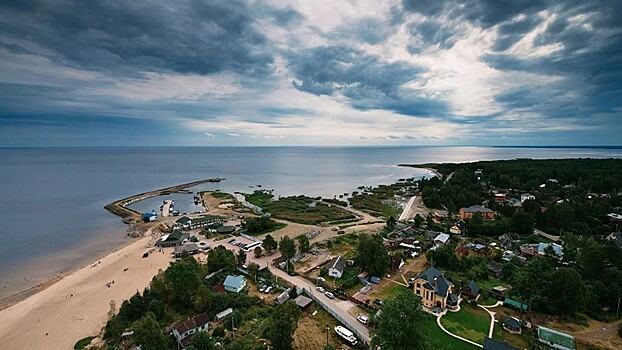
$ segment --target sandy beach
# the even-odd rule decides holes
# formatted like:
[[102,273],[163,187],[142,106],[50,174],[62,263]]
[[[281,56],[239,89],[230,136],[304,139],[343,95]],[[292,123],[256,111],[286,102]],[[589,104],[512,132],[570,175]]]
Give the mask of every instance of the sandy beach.
[[146,258],[141,257],[148,250],[146,246],[151,236],[146,236],[77,271],[73,272],[47,288],[14,305],[0,311],[0,343],[3,349],[72,349],[76,341],[87,336],[99,335],[101,329],[106,323],[111,301],[114,300],[118,308],[121,302],[135,293],[144,289],[158,271],[167,267],[170,260],[170,248],[163,253],[156,250]]

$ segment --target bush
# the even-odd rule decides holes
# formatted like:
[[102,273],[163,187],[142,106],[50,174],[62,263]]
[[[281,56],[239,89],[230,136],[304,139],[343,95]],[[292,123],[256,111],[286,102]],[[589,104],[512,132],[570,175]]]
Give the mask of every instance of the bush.
[[84,349],[88,344],[89,346],[90,342],[96,337],[90,336],[79,340],[74,346],[74,348],[75,350],[79,350]]
[[212,333],[212,336],[217,337],[223,337],[225,335],[225,331],[224,327],[220,326],[216,328],[215,328]]

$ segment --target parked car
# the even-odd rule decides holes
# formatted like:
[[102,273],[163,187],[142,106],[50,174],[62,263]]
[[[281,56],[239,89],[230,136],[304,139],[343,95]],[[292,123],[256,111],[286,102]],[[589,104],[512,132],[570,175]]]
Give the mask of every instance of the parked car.
[[359,315],[358,317],[357,315],[357,320],[363,324],[367,325],[369,321],[369,317],[365,315]]
[[381,306],[383,305],[383,301],[380,299],[376,299],[375,298],[374,303]]
[[259,289],[259,292],[264,292],[266,288],[266,287],[265,285],[261,285]]
[[265,290],[264,292],[266,293],[270,293],[270,292],[273,288],[272,286],[268,286]]
[[333,299],[334,297],[334,295],[330,292],[326,291],[328,292],[325,292],[326,297],[330,298],[328,299]]
[[325,278],[321,277],[318,277],[317,280],[319,283],[323,283],[326,282]]
[[227,242],[234,245],[237,243],[235,239],[232,239]]
[[316,290],[320,292],[320,293],[324,293],[325,291],[323,287],[319,286],[315,288],[317,289]]

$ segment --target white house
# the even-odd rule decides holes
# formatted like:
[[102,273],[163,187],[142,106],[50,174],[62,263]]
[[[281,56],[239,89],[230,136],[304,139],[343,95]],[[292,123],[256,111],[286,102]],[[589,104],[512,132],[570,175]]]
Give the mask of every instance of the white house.
[[521,203],[523,203],[528,200],[535,200],[535,196],[531,194],[527,193],[523,193],[525,194],[521,194]]
[[180,345],[185,348],[190,342],[192,337],[195,333],[208,330],[208,318],[207,313],[203,313],[195,316],[183,322],[177,326],[173,330],[173,334]]
[[347,262],[340,256],[338,256],[330,261],[327,265],[328,271],[329,276],[336,278],[341,278],[345,267]]
[[238,293],[246,287],[246,278],[243,276],[236,276],[228,275],[225,280],[223,284],[225,289],[226,290],[230,292]]
[[438,235],[434,239],[434,243],[437,245],[442,245],[446,244],[450,237],[449,234],[442,233]]

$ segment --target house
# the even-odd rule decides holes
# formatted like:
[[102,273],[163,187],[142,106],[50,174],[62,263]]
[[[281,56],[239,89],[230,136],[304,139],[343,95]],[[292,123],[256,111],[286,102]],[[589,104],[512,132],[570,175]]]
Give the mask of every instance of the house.
[[453,234],[457,234],[457,235],[461,234],[461,230],[459,226],[455,225],[450,228],[450,233]]
[[303,295],[299,295],[296,299],[294,299],[295,302],[300,309],[306,309],[313,301],[309,298]]
[[523,193],[525,194],[521,194],[521,203],[523,203],[528,200],[534,200],[536,199],[534,195],[527,193]]
[[500,278],[503,272],[503,264],[500,263],[495,261],[490,261],[487,267],[487,270],[496,277],[499,278]]
[[232,308],[228,308],[216,314],[215,319],[216,321],[220,321],[222,320],[233,313],[233,309]]
[[238,293],[246,287],[246,278],[243,276],[236,276],[228,275],[225,280],[223,284],[225,289],[226,290],[230,292]]
[[459,211],[459,215],[463,220],[472,218],[475,214],[479,213],[483,219],[494,220],[495,216],[494,211],[488,208],[484,207],[480,205],[475,205],[470,207],[460,208]]
[[519,349],[510,345],[506,343],[495,340],[488,337],[484,337],[483,348],[485,350],[519,350]]
[[519,238],[517,234],[513,233],[509,232],[511,233],[506,233],[498,237],[499,241],[501,242],[501,246],[507,249],[511,248],[513,245],[519,241]]
[[198,332],[207,331],[208,329],[208,323],[209,319],[206,313],[202,313],[191,318],[181,323],[173,329],[173,334],[177,341],[180,346],[184,348],[189,344],[193,335]]
[[469,256],[469,249],[463,246],[459,246],[461,247],[457,247],[455,251],[456,255],[463,257],[465,257]]
[[417,230],[415,228],[411,227],[407,227],[401,231],[401,234],[407,236],[415,236],[417,234]]
[[545,327],[539,326],[537,331],[538,333],[538,338],[540,342],[554,348],[562,350],[572,350],[576,349],[576,343],[575,339],[571,336],[567,334],[551,329]]
[[142,221],[145,222],[152,222],[157,220],[157,214],[155,213],[143,213],[141,217]]
[[622,222],[622,215],[615,213],[611,213],[607,214],[608,217],[610,221],[611,222]]
[[156,246],[161,247],[169,247],[181,245],[188,237],[188,235],[177,229],[175,229],[169,234],[165,234],[156,242]]
[[329,276],[336,278],[341,278],[343,272],[346,265],[346,260],[344,259],[340,256],[338,256],[330,261],[327,265],[328,273]]
[[504,193],[498,193],[494,194],[494,201],[498,203],[502,203],[506,201],[506,194]]
[[507,330],[509,332],[515,334],[521,334],[522,332],[522,327],[521,322],[517,319],[513,317],[507,317],[503,322],[503,328]]
[[520,252],[524,257],[530,258],[547,255],[547,253],[550,253],[558,258],[562,258],[563,254],[563,248],[561,245],[554,243],[539,243],[537,244],[524,244],[520,246]]
[[449,234],[441,233],[434,238],[434,243],[437,245],[442,245],[446,244],[450,237]]
[[179,229],[188,230],[206,227],[213,224],[218,223],[222,223],[223,219],[222,217],[213,215],[205,215],[193,218],[184,216],[176,220],[174,226]]
[[617,248],[622,249],[622,232],[613,232],[615,233],[611,233],[606,239],[610,241],[613,241]]
[[471,280],[467,285],[463,286],[461,290],[461,294],[469,299],[476,299],[480,292],[481,291],[479,287],[475,281]]
[[192,243],[181,246],[176,246],[174,249],[173,255],[176,259],[177,258],[181,257],[184,252],[185,252],[190,255],[192,255],[196,254],[200,251],[198,245],[193,243]]
[[365,271],[362,271],[357,277],[362,284],[366,285],[369,283],[368,280],[369,276],[369,272]]
[[457,298],[451,298],[453,285],[450,281],[445,278],[440,271],[433,267],[431,267],[419,274],[415,279],[413,283],[413,290],[416,295],[422,298],[422,302],[423,306],[430,308],[439,307],[441,310],[447,307],[452,307],[457,305]]
[[438,222],[440,222],[448,219],[449,217],[449,212],[446,210],[434,210],[433,213],[433,218]]

